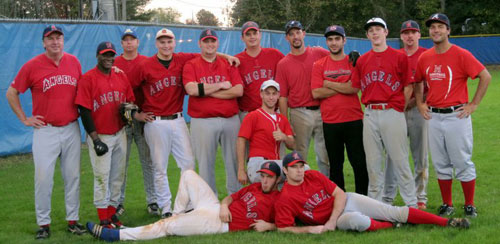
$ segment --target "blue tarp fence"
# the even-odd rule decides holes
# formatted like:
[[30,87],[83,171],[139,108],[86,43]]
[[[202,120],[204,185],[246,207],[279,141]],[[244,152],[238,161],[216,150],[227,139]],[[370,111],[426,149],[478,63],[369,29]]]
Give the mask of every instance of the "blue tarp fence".
[[[63,28],[65,39],[65,51],[74,55],[80,60],[84,74],[96,65],[96,59],[95,54],[97,45],[103,41],[111,41],[116,45],[118,53],[122,52],[120,41],[122,32],[127,28],[133,29],[138,35],[140,41],[139,52],[144,55],[149,56],[156,54],[155,41],[156,32],[162,27],[166,27],[172,30],[176,36],[176,52],[199,52],[198,41],[199,35],[203,27],[171,26],[133,23],[107,23],[71,21],[17,21],[0,19],[0,53],[3,57],[0,62],[0,156],[31,152],[32,136],[33,128],[29,128],[23,125],[9,107],[5,94],[10,84],[23,64],[35,56],[44,52],[42,44],[42,32],[47,25],[55,23]],[[499,37],[483,38],[457,38],[452,41],[468,49],[482,61],[487,64],[500,64],[500,54]],[[216,29],[220,42],[219,52],[234,55],[244,50],[244,45],[240,38],[242,32],[237,28]],[[276,48],[285,54],[290,50],[283,31],[267,31],[263,30],[262,46]],[[346,52],[357,50],[363,53],[371,49],[370,43],[367,39],[349,38],[345,48]],[[29,91],[20,95],[21,104],[27,116],[31,116],[32,104],[31,95]],[[307,46],[321,46],[326,48],[324,36],[320,35],[307,35],[305,42]],[[399,48],[399,40],[391,39],[387,43],[394,48]],[[185,118],[189,121],[187,114],[187,99],[185,99],[184,110]],[[424,42],[426,46],[432,46],[431,42]],[[81,126],[82,136],[85,132]]]

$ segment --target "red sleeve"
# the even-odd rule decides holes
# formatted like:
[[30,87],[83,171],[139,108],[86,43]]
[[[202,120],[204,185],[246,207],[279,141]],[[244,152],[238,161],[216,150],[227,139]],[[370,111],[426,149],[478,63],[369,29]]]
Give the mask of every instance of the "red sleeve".
[[234,86],[239,85],[243,85],[242,79],[238,70],[239,69],[233,66],[230,66],[229,71],[231,78],[231,84]]
[[282,123],[283,125],[282,132],[289,136],[291,135],[292,136],[294,135],[293,131],[289,122],[286,116],[285,116],[281,114],[279,115],[281,116],[283,121]]
[[78,81],[77,88],[77,92],[75,100],[75,104],[86,108],[92,111],[93,111],[92,100],[92,90],[91,86],[92,78],[88,75],[83,75],[81,79]]
[[281,197],[276,201],[274,206],[275,212],[275,223],[278,228],[290,227],[295,225],[295,218],[297,215],[293,209],[289,201],[290,200],[283,197]]
[[32,81],[30,77],[31,66],[31,62],[29,62],[22,66],[14,80],[11,85],[14,88],[21,93],[23,93],[29,88],[32,86]]
[[463,49],[463,60],[462,65],[463,63],[463,69],[466,71],[467,75],[473,79],[477,78],[480,72],[481,72],[486,68],[467,50]]
[[399,62],[401,66],[402,78],[401,76],[404,85],[402,86],[404,87],[411,84],[412,83],[414,83],[414,78],[412,78],[412,73],[413,73],[409,64],[407,55],[401,54],[400,62]]
[[361,66],[359,61],[358,59],[356,66],[353,68],[351,76],[352,87],[355,88],[361,89],[360,74],[360,66]]
[[194,82],[198,83],[196,78],[195,67],[194,69],[194,64],[193,62],[190,62],[186,63],[183,69],[182,78],[184,86],[190,82]]
[[248,193],[248,188],[252,185],[248,185],[250,186],[245,187],[234,193],[230,195],[234,203],[235,200],[236,202],[236,200],[241,198],[241,196],[243,196],[247,191]]
[[334,182],[328,179],[328,178],[318,171],[310,171],[315,174],[317,178],[321,181],[326,190],[329,194],[333,194],[334,191],[337,186]]
[[286,74],[285,67],[285,63],[283,62],[284,60],[282,59],[277,65],[276,77],[275,80],[279,83],[280,87],[280,97],[288,97],[288,87]]
[[424,80],[425,80],[425,75],[423,71],[423,68],[424,64],[422,60],[423,55],[421,55],[418,59],[416,68],[414,76],[414,82],[420,82]]
[[128,80],[126,75],[122,74],[122,78],[125,82],[126,90],[127,102],[133,102],[135,101],[135,97],[131,86],[129,81]]
[[250,113],[246,116],[245,116],[241,124],[240,129],[238,135],[238,137],[242,137],[248,139],[246,140],[250,139],[250,138],[252,134],[254,121],[254,117],[253,113]]
[[321,57],[323,57],[329,55],[330,53],[329,51],[321,47],[318,47],[317,49],[320,56]]
[[323,68],[322,64],[323,59],[319,59],[321,60],[316,61],[313,65],[311,81],[311,90],[324,87],[323,86]]

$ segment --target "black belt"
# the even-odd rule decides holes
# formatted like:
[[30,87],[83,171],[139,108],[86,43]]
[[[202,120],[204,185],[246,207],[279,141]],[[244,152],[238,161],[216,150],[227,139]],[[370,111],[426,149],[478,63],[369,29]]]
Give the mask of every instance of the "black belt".
[[440,113],[445,114],[452,113],[458,109],[464,106],[464,104],[459,105],[445,108],[441,108],[429,107],[430,111],[434,113]]
[[321,107],[319,106],[305,106],[304,108],[308,110],[317,110]]
[[168,116],[155,116],[155,119],[158,120],[172,120],[176,119],[180,117],[182,117],[182,113],[175,113],[177,114],[173,114]]

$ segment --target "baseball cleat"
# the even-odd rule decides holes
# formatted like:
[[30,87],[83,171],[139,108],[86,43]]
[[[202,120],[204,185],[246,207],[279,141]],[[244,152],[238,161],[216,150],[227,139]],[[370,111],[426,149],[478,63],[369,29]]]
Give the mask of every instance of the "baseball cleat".
[[76,235],[81,235],[87,232],[84,226],[79,223],[74,223],[76,224],[72,224],[68,225],[68,232],[69,232]]
[[49,227],[40,227],[38,231],[36,233],[35,239],[39,240],[48,239],[50,236],[50,231]]
[[152,215],[156,215],[160,216],[161,214],[159,207],[157,203],[150,203],[152,204],[148,204],[147,209],[148,213]]
[[111,216],[111,226],[116,229],[120,229],[123,225],[119,219],[117,215],[118,214],[115,214]]
[[120,203],[116,209],[116,213],[114,213],[118,216],[120,216],[124,214],[125,210],[123,205],[121,204]]
[[467,229],[469,228],[471,223],[470,222],[467,218],[452,218],[448,220],[447,226],[458,228],[462,228]]
[[115,229],[106,228],[100,225],[98,225],[92,222],[87,222],[86,226],[88,230],[95,238],[107,241],[109,242],[118,241],[120,240],[119,235],[119,230]]
[[444,204],[440,206],[438,210],[438,215],[443,217],[444,216],[450,216],[454,214],[455,212],[454,207],[446,204]]
[[465,216],[468,217],[473,218],[477,217],[477,211],[476,207],[475,207],[472,205],[466,205],[468,206],[464,206]]
[[162,213],[161,218],[164,219],[168,218],[172,216],[172,213],[171,212],[167,212],[163,214]]

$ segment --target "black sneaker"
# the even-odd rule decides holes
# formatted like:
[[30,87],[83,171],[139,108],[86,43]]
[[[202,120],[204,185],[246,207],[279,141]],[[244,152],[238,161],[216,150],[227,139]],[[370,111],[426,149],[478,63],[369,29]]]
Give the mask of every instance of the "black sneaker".
[[446,204],[444,204],[440,206],[438,210],[438,215],[443,217],[444,216],[450,216],[454,214],[455,212],[454,207]]
[[163,214],[162,213],[161,218],[164,219],[168,218],[172,216],[172,213],[171,212],[167,212]]
[[475,218],[477,217],[477,211],[476,207],[475,207],[472,205],[466,205],[468,206],[464,206],[465,215],[466,217]]
[[69,232],[76,235],[81,235],[87,232],[84,226],[78,223],[74,223],[76,224],[69,224],[68,227],[68,232]]
[[48,239],[50,236],[50,231],[49,227],[40,227],[38,231],[36,233],[35,239],[40,240],[44,239]]
[[161,215],[160,210],[160,209],[157,203],[150,203],[152,204],[148,204],[147,209],[148,213],[152,215],[156,215],[160,216]]
[[120,203],[116,209],[116,213],[115,214],[119,216],[123,215],[125,211],[124,206],[121,204]]
[[470,227],[470,221],[466,218],[452,218],[448,220],[447,226],[458,228],[464,228],[466,229]]

